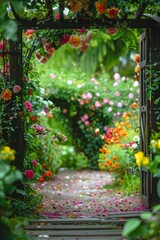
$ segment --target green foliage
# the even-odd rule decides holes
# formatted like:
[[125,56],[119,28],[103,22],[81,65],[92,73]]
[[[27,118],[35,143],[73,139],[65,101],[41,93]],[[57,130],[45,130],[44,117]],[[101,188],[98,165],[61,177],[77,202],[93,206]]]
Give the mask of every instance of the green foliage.
[[88,159],[86,157],[83,152],[76,153],[74,147],[72,146],[62,146],[61,151],[61,155],[62,165],[61,167],[67,168],[72,170],[75,169],[79,170],[86,169],[89,167]]
[[[5,147],[1,149],[0,154],[0,235],[2,240],[20,240],[22,239],[27,240],[27,238],[25,235],[23,226],[27,224],[25,219],[17,219],[13,220],[14,215],[12,215],[13,206],[16,201],[17,201],[14,196],[15,192],[18,191],[17,187],[17,183],[18,181],[22,181],[22,174],[18,169],[17,171],[16,167],[10,162],[14,160],[15,156],[14,157],[15,152],[8,147]],[[22,202],[20,200],[18,208]]]
[[[126,237],[130,240],[142,239],[146,240],[155,239],[160,239],[160,205],[158,204],[152,208],[150,212],[147,212],[140,215],[140,219],[130,220],[124,225],[123,234]],[[157,136],[157,133],[155,139],[151,141],[151,149],[153,152],[153,158],[149,165],[147,167],[153,175],[155,177],[159,179],[160,179],[160,173],[159,169],[160,159],[160,139],[156,139],[156,138],[159,134]],[[160,186],[160,182],[158,179],[157,190],[158,196],[160,196],[159,188]]]
[[120,192],[121,190],[124,194],[125,195],[129,196],[133,195],[137,193],[139,193],[140,187],[140,173],[139,171],[135,172],[134,170],[134,173],[130,172],[129,173],[125,173],[124,177],[124,181],[123,182],[120,186]]

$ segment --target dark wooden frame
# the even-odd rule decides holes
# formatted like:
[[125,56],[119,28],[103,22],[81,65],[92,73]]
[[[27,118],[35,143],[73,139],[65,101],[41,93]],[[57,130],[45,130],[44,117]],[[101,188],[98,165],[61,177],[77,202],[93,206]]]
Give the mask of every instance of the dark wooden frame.
[[[19,27],[18,40],[17,42],[10,42],[11,58],[10,56],[11,63],[11,67],[10,74],[11,78],[16,79],[16,84],[20,85],[23,89],[22,72],[22,68],[20,71],[20,64],[22,67],[22,50],[20,46],[22,46],[22,36],[21,29],[59,29],[90,28],[113,27],[118,20],[119,26],[123,26],[124,23],[127,23],[127,28],[135,28],[148,29],[150,38],[151,50],[151,58],[150,60],[153,64],[157,59],[158,55],[154,53],[155,46],[160,50],[160,36],[155,35],[155,31],[160,32],[160,17],[147,14],[143,14],[147,4],[142,3],[139,7],[135,16],[135,19],[107,19],[109,18],[103,19],[78,18],[75,20],[64,19],[63,12],[64,6],[61,0],[59,4],[59,8],[60,20],[53,20],[53,14],[50,0],[46,0],[47,8],[48,9],[47,20],[40,21],[36,19],[30,20],[26,20],[19,17],[13,7],[12,8],[13,13],[17,21]],[[23,116],[23,108],[19,113],[19,117],[17,121],[13,123],[13,127],[14,131],[12,135],[11,145],[16,151],[16,164],[19,169],[23,169],[23,164],[25,147],[24,140],[24,124],[22,114]],[[154,179],[148,174],[147,184],[149,184],[149,193],[147,193],[148,196],[152,194],[149,200],[145,199],[146,205],[149,209],[153,205],[159,201],[156,194],[155,190],[153,190],[154,183]],[[150,108],[151,110],[149,117],[151,125],[148,126],[156,130],[155,116],[155,112],[154,99],[152,99]],[[147,129],[148,133],[147,138],[147,143],[141,142],[141,149],[146,152],[146,144],[148,144],[150,139],[150,131],[151,130]],[[142,106],[141,112],[146,111]],[[142,18],[143,15],[147,18]],[[23,101],[22,96],[21,97],[21,101]],[[148,108],[147,104],[145,107]]]

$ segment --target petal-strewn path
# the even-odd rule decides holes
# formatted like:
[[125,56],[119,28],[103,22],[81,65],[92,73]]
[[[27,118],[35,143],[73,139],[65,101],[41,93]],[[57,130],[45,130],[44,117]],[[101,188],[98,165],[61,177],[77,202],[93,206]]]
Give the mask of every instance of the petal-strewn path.
[[109,173],[91,170],[77,171],[64,170],[59,172],[54,178],[53,180],[41,183],[37,183],[33,186],[44,196],[44,207],[41,212],[42,215],[46,217],[59,218],[75,218],[86,217],[91,218],[96,217],[103,218],[107,217],[109,212],[126,211],[133,211],[142,210],[146,209],[142,205],[139,194],[133,196],[127,197],[122,196],[120,192],[115,193],[112,189],[108,190],[104,189],[103,186],[111,183],[111,177]]

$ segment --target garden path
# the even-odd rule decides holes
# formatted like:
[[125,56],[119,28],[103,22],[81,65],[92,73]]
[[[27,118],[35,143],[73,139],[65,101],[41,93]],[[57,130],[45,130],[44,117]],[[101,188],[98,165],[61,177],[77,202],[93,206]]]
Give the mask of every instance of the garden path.
[[112,189],[104,189],[103,186],[107,184],[111,184],[112,180],[110,174],[106,172],[91,170],[84,170],[80,171],[72,170],[61,170],[52,180],[41,183],[39,182],[35,183],[34,186],[38,191],[39,193],[43,194],[43,207],[41,210],[41,216],[49,218],[92,218],[96,217],[101,218],[106,218],[108,215],[108,213],[115,212],[134,211],[145,210],[145,207],[142,205],[139,194],[128,196],[130,197],[123,196],[122,192],[116,192]]

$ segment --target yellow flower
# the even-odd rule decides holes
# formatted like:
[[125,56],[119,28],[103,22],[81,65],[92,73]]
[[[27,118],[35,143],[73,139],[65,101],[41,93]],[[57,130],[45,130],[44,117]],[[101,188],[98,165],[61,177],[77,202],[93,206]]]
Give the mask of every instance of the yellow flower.
[[134,155],[136,159],[137,160],[142,161],[144,157],[144,153],[142,152],[138,152],[135,154]]
[[149,164],[149,158],[148,157],[144,157],[142,161],[142,165],[144,165],[144,166]]
[[119,123],[117,121],[115,124],[116,129],[119,125]]
[[144,153],[142,152],[138,152],[135,154],[134,155],[136,159],[136,162],[137,166],[140,166],[138,167],[142,166],[142,162],[144,157]]
[[4,147],[3,148],[0,152],[0,158],[4,160],[8,160],[12,161],[15,160],[15,150],[12,150],[10,147],[6,146]]

